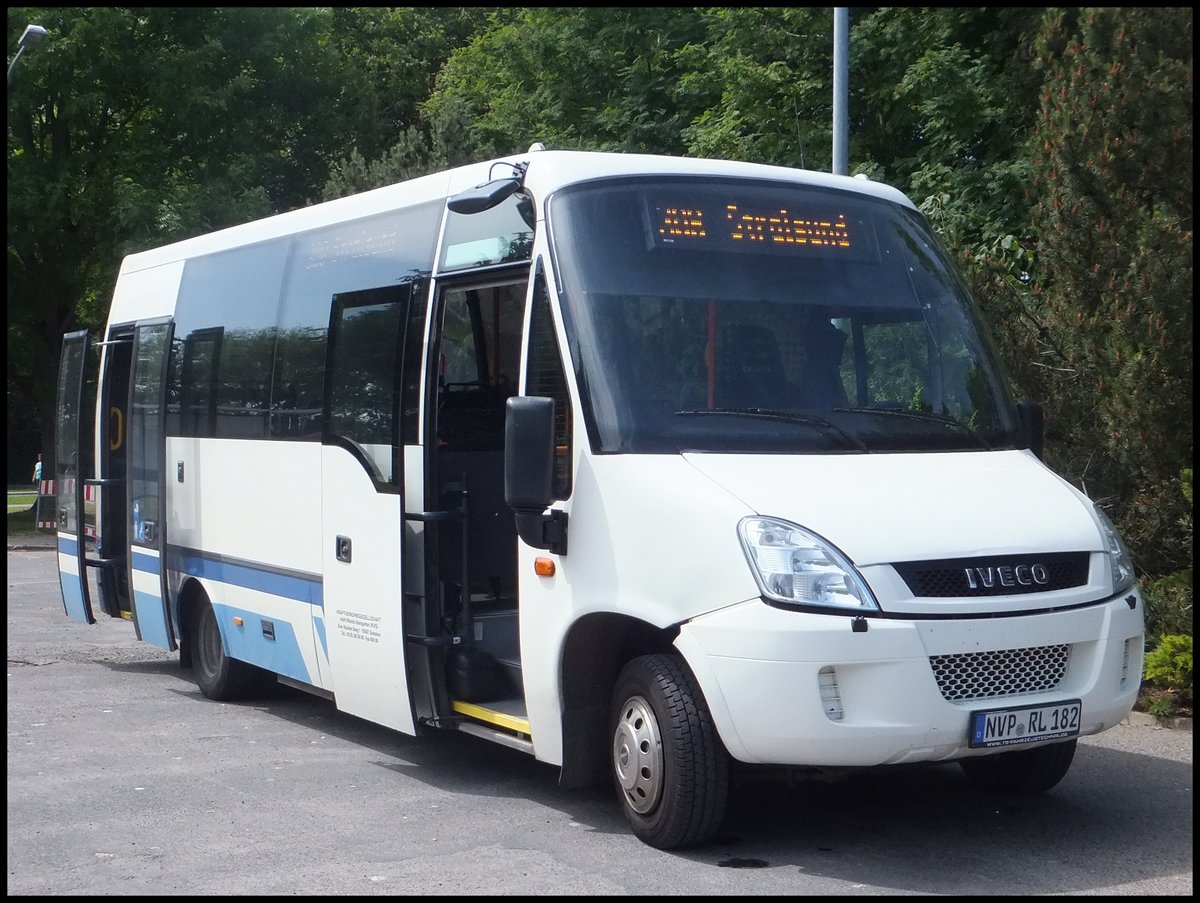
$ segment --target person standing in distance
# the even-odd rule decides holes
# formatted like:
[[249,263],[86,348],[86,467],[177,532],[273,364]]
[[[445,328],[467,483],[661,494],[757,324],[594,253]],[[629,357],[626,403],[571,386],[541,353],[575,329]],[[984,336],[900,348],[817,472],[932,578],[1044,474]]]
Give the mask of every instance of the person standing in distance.
[[42,455],[38,454],[33,473],[33,482],[35,487],[38,486],[42,478]]

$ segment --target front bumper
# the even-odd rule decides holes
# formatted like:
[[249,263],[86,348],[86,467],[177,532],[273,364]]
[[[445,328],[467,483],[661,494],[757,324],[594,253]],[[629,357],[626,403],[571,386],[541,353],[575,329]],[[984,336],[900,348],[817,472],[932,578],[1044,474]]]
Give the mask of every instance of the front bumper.
[[[699,682],[725,746],[735,759],[749,763],[808,766],[867,766],[950,760],[993,751],[968,748],[968,721],[970,711],[1080,699],[1082,703],[1081,735],[1095,734],[1119,723],[1133,707],[1140,685],[1144,647],[1143,602],[1136,590],[1086,608],[1010,617],[923,620],[869,619],[866,632],[852,632],[851,617],[796,612],[772,607],[755,598],[683,624],[676,643]],[[975,656],[1066,645],[1066,668],[1051,686],[1031,692],[1018,688],[1014,694],[947,699],[931,666],[931,657]],[[840,714],[831,713],[830,695],[835,695]]]

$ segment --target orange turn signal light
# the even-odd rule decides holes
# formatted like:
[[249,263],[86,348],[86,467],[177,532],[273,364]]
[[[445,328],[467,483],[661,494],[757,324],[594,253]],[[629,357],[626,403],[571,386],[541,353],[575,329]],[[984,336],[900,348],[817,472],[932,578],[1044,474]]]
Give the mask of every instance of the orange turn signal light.
[[554,575],[556,568],[554,560],[546,557],[536,557],[534,564],[534,568],[536,575],[544,577],[550,577]]
[[234,625],[238,627],[242,627],[244,622],[240,616],[234,616],[233,621]]

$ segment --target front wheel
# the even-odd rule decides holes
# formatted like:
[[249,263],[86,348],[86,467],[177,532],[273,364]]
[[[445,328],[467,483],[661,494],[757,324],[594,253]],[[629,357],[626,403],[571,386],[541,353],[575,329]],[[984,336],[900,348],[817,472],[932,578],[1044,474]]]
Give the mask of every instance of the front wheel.
[[1017,795],[1036,795],[1047,791],[1059,783],[1070,769],[1078,741],[1072,740],[1026,750],[1017,750],[981,757],[960,759],[960,767],[971,781],[990,790]]
[[722,822],[728,795],[730,769],[728,756],[714,726],[703,695],[683,661],[678,656],[657,654],[632,659],[621,671],[613,692],[611,726],[613,775],[622,810],[636,837],[658,849],[673,849],[700,844],[712,838]]

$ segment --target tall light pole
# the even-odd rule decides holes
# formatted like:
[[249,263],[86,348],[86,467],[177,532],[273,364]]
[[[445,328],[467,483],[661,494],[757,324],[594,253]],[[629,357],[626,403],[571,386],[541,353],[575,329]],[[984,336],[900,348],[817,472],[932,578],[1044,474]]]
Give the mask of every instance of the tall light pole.
[[849,175],[848,154],[848,102],[849,8],[834,8],[833,87],[833,142],[832,155],[833,161],[832,172],[836,175]]
[[9,89],[11,86],[15,67],[22,54],[26,49],[35,47],[47,34],[46,29],[38,25],[29,24],[18,41],[18,50],[8,68],[7,82]]

